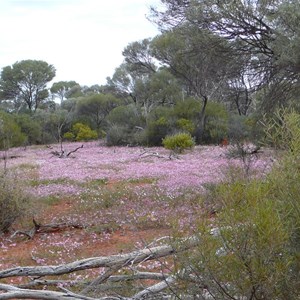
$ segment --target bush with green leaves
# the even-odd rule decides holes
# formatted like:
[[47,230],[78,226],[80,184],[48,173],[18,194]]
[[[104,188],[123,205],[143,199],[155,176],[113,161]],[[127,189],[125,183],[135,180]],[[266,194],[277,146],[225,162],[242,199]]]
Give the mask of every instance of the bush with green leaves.
[[107,117],[107,121],[106,142],[108,146],[119,145],[136,145],[142,143],[141,139],[142,135],[141,134],[145,127],[145,119],[142,114],[140,109],[134,105],[131,104],[127,105],[119,106],[112,110]]
[[195,143],[191,135],[187,133],[178,133],[176,134],[167,136],[163,139],[162,143],[165,148],[170,150],[176,153],[182,153],[185,149],[189,149],[193,147],[194,147]]
[[183,131],[188,133],[193,134],[194,130],[195,132],[195,127],[194,123],[190,120],[183,118],[181,118],[176,121],[176,124],[180,131]]
[[28,207],[29,201],[29,196],[24,192],[24,188],[17,179],[16,176],[8,172],[3,172],[5,173],[0,173],[0,232],[4,233],[9,231],[11,227],[17,219],[24,215]]
[[217,300],[237,299],[296,300],[300,298],[300,255],[300,167],[300,115],[296,113],[286,113],[281,116],[285,123],[275,128],[277,119],[274,123],[269,123],[269,138],[274,137],[277,142],[280,135],[285,147],[278,162],[265,178],[248,180],[238,177],[234,180],[226,181],[214,187],[213,192],[215,215],[213,219],[209,218],[204,214],[199,215],[196,231],[200,241],[199,245],[183,255],[178,255],[178,268],[185,270],[178,275],[186,289],[185,293],[195,297],[199,296],[208,296]]
[[25,134],[22,133],[20,128],[11,115],[8,114],[3,112],[0,112],[0,149],[8,150],[11,147],[19,146],[23,144],[25,142],[26,138]]
[[145,132],[145,143],[149,146],[162,146],[162,141],[167,135],[172,133],[175,128],[175,124],[173,114],[173,109],[169,107],[157,107],[152,110],[148,116],[147,121],[147,126]]
[[249,142],[258,143],[262,137],[264,133],[263,132],[263,128],[261,125],[254,116],[248,117],[250,116],[242,116],[234,114],[233,114],[229,116],[228,129],[228,139],[229,139],[231,143],[236,143]]
[[199,100],[192,98],[186,98],[176,102],[174,108],[173,112],[176,119],[187,119],[193,121],[193,122],[198,119],[201,112],[201,103]]
[[91,129],[89,126],[82,123],[77,123],[73,125],[70,132],[65,133],[63,137],[68,140],[83,141],[94,140],[98,138],[98,135],[96,131]]
[[207,105],[205,115],[205,124],[202,136],[198,137],[201,143],[210,144],[219,144],[223,139],[228,137],[228,113],[223,105],[219,103],[213,102],[209,102]]
[[21,130],[21,131],[26,137],[26,143],[30,145],[37,144],[41,143],[42,129],[41,124],[29,114],[19,114],[14,116],[15,121],[19,126]]

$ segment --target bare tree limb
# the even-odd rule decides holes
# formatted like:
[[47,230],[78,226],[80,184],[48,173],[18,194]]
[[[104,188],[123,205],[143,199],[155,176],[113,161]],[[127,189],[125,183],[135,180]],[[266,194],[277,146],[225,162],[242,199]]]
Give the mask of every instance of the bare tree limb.
[[109,269],[109,270],[92,282],[86,287],[81,291],[81,294],[86,294],[94,289],[95,289],[95,287],[99,285],[108,279],[110,276],[123,267],[123,264],[117,264]]
[[[0,290],[5,291],[7,292],[5,293],[0,294],[0,300],[17,299],[37,299],[42,300],[40,299],[51,300],[95,300],[95,298],[92,298],[81,295],[76,294],[68,291],[66,292],[47,291],[39,290],[33,290],[25,289],[14,287],[10,285],[4,284],[0,284]],[[119,300],[119,298],[113,297],[107,297],[103,298],[99,298],[102,300],[114,300],[118,299]]]
[[83,148],[84,145],[82,143],[82,145],[71,151],[66,154],[66,157],[70,156],[70,154],[74,153],[80,149]]
[[61,145],[61,150],[59,151],[56,150],[54,151],[49,152],[54,156],[56,156],[60,158],[65,158],[69,157],[72,153],[74,153],[80,149],[84,147],[83,143],[82,145],[78,147],[73,150],[70,151],[66,154]]
[[149,287],[134,295],[131,299],[134,300],[142,299],[146,297],[147,295],[151,295],[156,294],[166,289],[172,284],[176,281],[176,277],[172,275],[171,275],[163,281]]
[[73,223],[60,223],[48,224],[42,225],[44,224],[38,223],[34,218],[33,221],[34,226],[31,230],[27,231],[21,231],[17,230],[17,231],[13,233],[11,237],[13,237],[17,235],[24,235],[31,239],[33,238],[35,234],[40,233],[47,233],[56,232],[61,230],[73,228],[77,228],[81,229],[85,227],[84,226],[79,224]]
[[[108,278],[107,277],[107,282],[113,282],[111,283],[127,281],[142,280],[160,280],[160,281],[164,280],[165,276],[165,275],[161,273],[147,272],[135,272],[134,274],[130,275],[113,275]],[[79,281],[69,280],[49,280],[35,279],[31,281],[30,282],[18,285],[16,286],[19,288],[26,288],[26,289],[35,287],[44,286],[70,286],[77,285]],[[92,283],[93,282],[86,282],[84,283],[88,285]]]
[[137,264],[141,262],[155,259],[167,256],[177,252],[186,250],[200,243],[198,238],[192,237],[184,240],[176,245],[178,246],[177,250],[173,245],[164,245],[136,251],[126,254],[121,254],[104,257],[93,257],[65,264],[48,266],[36,266],[16,267],[0,271],[0,278],[23,276],[44,276],[51,275],[49,276],[57,275],[68,274],[76,271],[104,267],[110,268],[121,263],[124,267],[133,264]]

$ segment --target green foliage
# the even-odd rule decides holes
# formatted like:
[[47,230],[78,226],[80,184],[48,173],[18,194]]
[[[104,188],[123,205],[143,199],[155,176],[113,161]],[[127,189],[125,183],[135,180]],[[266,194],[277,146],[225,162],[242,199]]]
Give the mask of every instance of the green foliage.
[[0,149],[8,150],[11,147],[19,146],[23,144],[26,140],[26,136],[22,133],[20,128],[16,122],[14,120],[12,116],[3,112],[0,112]]
[[229,120],[228,137],[231,143],[234,143],[246,141],[251,142],[258,143],[264,134],[263,133],[263,129],[261,125],[256,119],[255,117],[244,116],[240,115],[233,114],[229,116]]
[[202,142],[219,144],[223,139],[227,137],[228,133],[228,113],[223,105],[219,103],[211,102],[207,104],[207,106],[205,116],[205,124],[204,133],[202,138]]
[[91,129],[90,127],[84,124],[80,123],[77,123],[72,126],[71,132],[69,132],[65,133],[63,137],[66,139],[72,140],[73,139],[77,141],[84,141],[93,140],[98,138],[98,135],[96,131]]
[[140,143],[141,137],[144,130],[145,124],[145,120],[142,114],[140,109],[133,105],[129,105],[125,106],[119,106],[112,110],[107,117],[108,126],[106,136],[106,142],[108,146],[117,145],[135,145]]
[[283,150],[287,150],[293,152],[297,151],[297,149],[300,149],[299,145],[300,141],[300,119],[299,114],[294,111],[290,111],[287,109],[278,109],[271,118],[265,117],[261,124],[265,127],[265,143],[277,149]]
[[[187,272],[182,274],[182,279],[190,295],[198,295],[206,291],[216,300],[229,299],[274,299],[283,300],[288,299],[295,300],[300,298],[300,284],[299,280],[300,270],[299,254],[300,250],[300,167],[300,115],[293,112],[281,115],[285,126],[272,127],[272,134],[278,143],[278,137],[282,138],[285,145],[285,151],[281,156],[280,161],[266,177],[262,179],[245,180],[237,176],[234,181],[225,181],[212,189],[213,194],[208,198],[214,201],[213,207],[216,212],[216,217],[212,220],[203,215],[199,216],[199,221],[197,229],[201,243],[189,253],[178,257],[182,268],[192,271],[192,276]],[[272,125],[278,124],[276,119]]]
[[54,96],[59,98],[61,102],[62,103],[68,95],[68,91],[73,87],[78,85],[79,84],[74,81],[61,81],[53,83],[50,89],[51,92]]
[[194,123],[190,120],[184,118],[180,118],[182,119],[177,120],[176,124],[178,127],[180,131],[182,131],[187,132],[191,134],[195,131],[195,127]]
[[7,100],[13,100],[18,107],[25,105],[29,110],[35,111],[48,96],[47,83],[53,79],[55,75],[55,68],[43,61],[35,60],[22,60],[24,61],[17,62],[11,66],[4,67],[1,74],[0,83],[1,98]]
[[181,118],[190,120],[194,121],[195,120],[199,117],[201,110],[201,102],[193,98],[188,98],[183,100],[177,101],[174,107],[174,114],[177,118],[181,119]]
[[22,133],[26,135],[27,144],[32,145],[41,143],[42,129],[41,124],[35,119],[31,116],[27,114],[19,114],[14,116],[15,121],[19,126],[21,130]]
[[173,151],[176,153],[181,153],[186,149],[192,148],[195,144],[193,139],[191,135],[187,133],[179,133],[172,135],[168,136],[163,139],[162,143],[165,148]]
[[64,132],[63,138],[66,140],[70,141],[74,141],[75,140],[75,136],[74,133],[70,132],[66,132],[65,134]]
[[104,127],[105,119],[110,112],[115,108],[120,105],[120,100],[114,96],[110,94],[96,94],[90,96],[81,98],[77,101],[76,106],[76,112],[78,119],[82,116],[86,118],[92,126],[92,128],[96,129],[100,132],[100,127]]
[[17,179],[13,174],[9,174],[6,172],[5,174],[1,173],[0,176],[0,232],[7,232],[16,220],[24,214],[27,208],[28,203],[29,199],[20,183]]
[[146,131],[146,143],[150,146],[161,146],[163,138],[164,138],[174,130],[173,127],[172,113],[172,109],[171,109],[167,107],[157,107],[149,114],[148,119]]
[[34,120],[39,123],[42,129],[41,138],[41,143],[46,144],[59,142],[63,133],[68,130],[73,117],[71,113],[64,109],[58,109],[54,111],[49,111],[38,109],[33,116]]
[[[287,296],[286,286],[290,279],[290,266],[293,261],[293,256],[288,250],[290,233],[282,215],[278,214],[280,207],[278,202],[269,197],[270,186],[254,181],[249,183],[237,182],[220,186],[217,194],[221,202],[222,208],[218,213],[213,225],[215,229],[211,231],[211,224],[207,219],[203,219],[198,226],[198,232],[201,237],[201,243],[185,263],[191,265],[199,282],[199,286],[205,286],[215,299],[234,299],[238,297],[247,297],[252,294],[254,299],[293,299]],[[193,293],[199,293],[199,289],[189,286]]]

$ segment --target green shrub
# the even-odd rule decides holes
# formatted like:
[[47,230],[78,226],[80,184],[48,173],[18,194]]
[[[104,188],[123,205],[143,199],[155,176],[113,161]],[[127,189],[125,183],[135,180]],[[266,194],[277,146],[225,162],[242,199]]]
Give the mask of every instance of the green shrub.
[[33,144],[37,144],[41,143],[42,130],[41,125],[38,121],[33,118],[28,114],[17,114],[19,115],[15,115],[15,121],[19,126],[21,130],[22,133],[26,135],[27,143],[27,144],[31,145]]
[[75,140],[75,136],[74,133],[70,132],[66,132],[63,136],[64,139],[70,141],[74,141]]
[[130,135],[129,129],[121,125],[113,124],[109,129],[106,136],[106,142],[107,146],[119,146],[123,145],[130,144],[131,140],[129,137]]
[[13,119],[12,116],[6,113],[2,112],[0,112],[0,149],[4,149],[6,150],[10,148],[11,147],[19,146],[23,144],[26,140],[26,136],[22,133],[20,128],[17,124]]
[[98,138],[98,135],[96,131],[91,129],[90,127],[82,123],[77,123],[73,125],[70,132],[65,133],[63,137],[66,139],[79,141],[83,141],[94,140]]
[[148,119],[146,131],[146,141],[149,146],[160,146],[162,145],[162,141],[167,135],[172,133],[175,125],[173,119],[173,110],[168,107],[157,107],[149,114]]
[[140,109],[135,106],[130,104],[130,105],[117,107],[110,112],[107,118],[107,124],[108,124],[106,132],[106,142],[108,146],[119,145],[136,145],[144,141],[144,137],[141,131],[144,131],[145,124],[145,120],[142,114]]
[[28,206],[29,198],[24,191],[18,180],[13,175],[6,173],[4,174],[0,174],[0,232],[6,233],[15,221],[24,214]]
[[[223,183],[213,187],[213,194],[207,197],[212,201],[215,212],[213,220],[209,218],[201,212],[199,216],[196,231],[201,242],[188,253],[177,256],[178,267],[184,270],[180,275],[188,295],[202,295],[206,290],[212,299],[220,300],[227,299],[260,299],[297,300],[300,296],[300,283],[299,279],[300,269],[300,184],[300,115],[293,112],[281,114],[279,127],[278,116],[268,124],[268,137],[270,141],[274,140],[277,146],[282,145],[281,155],[277,163],[265,178],[248,180],[236,176],[234,180],[227,178]],[[213,209],[210,204],[209,209]]]
[[242,116],[234,114],[230,116],[228,124],[228,137],[231,143],[237,143],[246,141],[249,142],[257,143],[260,139],[263,134],[262,125],[258,126],[258,122],[257,122],[256,118],[247,116]]
[[223,139],[227,137],[228,133],[228,113],[225,108],[222,104],[213,102],[208,102],[206,109],[205,126],[202,137],[198,137],[202,143],[215,144],[219,144]]
[[178,126],[179,130],[181,130],[185,132],[187,132],[191,134],[195,131],[195,127],[194,123],[190,120],[184,118],[180,118],[182,119],[177,120],[176,125]]
[[193,139],[191,135],[187,133],[179,133],[172,135],[168,136],[163,139],[162,143],[165,148],[173,151],[176,153],[182,153],[185,149],[192,148],[195,144]]
[[190,120],[195,121],[199,117],[201,110],[201,103],[200,101],[193,98],[186,98],[186,99],[178,101],[176,103],[174,107],[174,114],[176,118],[181,119],[181,118]]

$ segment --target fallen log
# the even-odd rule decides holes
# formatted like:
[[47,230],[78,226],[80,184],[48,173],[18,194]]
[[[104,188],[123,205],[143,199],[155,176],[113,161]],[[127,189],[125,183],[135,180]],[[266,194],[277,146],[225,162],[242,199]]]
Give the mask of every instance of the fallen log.
[[165,245],[148,248],[136,251],[126,254],[122,254],[100,257],[94,257],[80,260],[66,264],[45,266],[31,266],[10,268],[6,270],[0,271],[0,278],[27,276],[49,276],[67,274],[77,271],[102,267],[111,268],[119,264],[124,267],[163,257],[182,251],[186,250],[200,243],[198,238],[192,237],[182,241],[182,242],[176,244],[177,248],[171,245]]
[[[16,267],[0,271],[0,278],[19,277],[25,277],[32,278],[31,282],[20,285],[16,285],[0,284],[0,300],[9,299],[21,299],[72,300],[133,300],[146,299],[151,296],[160,294],[163,290],[167,289],[176,282],[176,276],[164,273],[136,272],[134,266],[152,260],[161,258],[187,250],[195,246],[201,242],[197,237],[191,237],[178,242],[173,245],[166,245],[156,246],[135,251],[125,254],[121,254],[102,257],[94,257],[80,260],[65,264],[55,265]],[[125,297],[121,296],[115,297],[109,297],[93,298],[83,295],[91,292],[100,291],[104,283],[128,280],[134,280],[136,279],[151,279],[159,282],[145,288],[131,297]],[[67,274],[74,272],[97,268],[109,268],[104,274],[92,281],[84,281],[58,280],[40,279],[44,276],[55,276]],[[133,270],[133,275],[123,274],[125,275],[114,275],[114,273],[124,267],[128,267]],[[63,286],[72,286],[76,285],[78,291],[78,285],[85,286],[81,292],[77,294],[68,290]],[[62,290],[62,292],[54,291],[48,289],[51,285]],[[31,288],[38,287],[43,284],[43,290],[36,290]]]
[[84,227],[83,225],[75,223],[65,223],[67,222],[61,223],[48,224],[42,225],[44,224],[39,223],[34,219],[33,218],[33,223],[34,227],[30,230],[26,231],[17,230],[17,231],[13,233],[11,237],[13,237],[17,235],[24,235],[31,239],[33,238],[35,234],[40,233],[51,233],[63,230],[72,228],[79,229],[83,229]]

